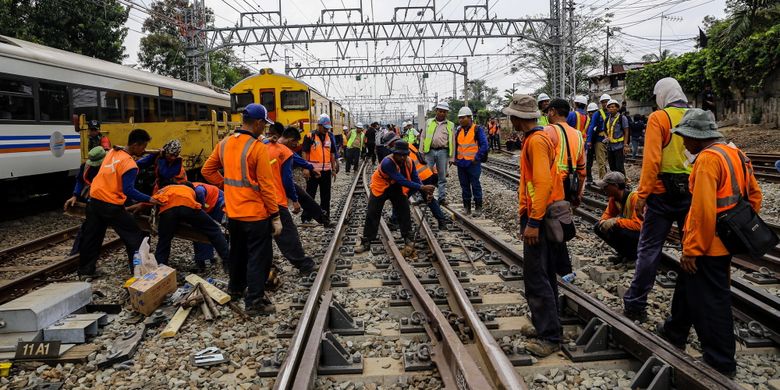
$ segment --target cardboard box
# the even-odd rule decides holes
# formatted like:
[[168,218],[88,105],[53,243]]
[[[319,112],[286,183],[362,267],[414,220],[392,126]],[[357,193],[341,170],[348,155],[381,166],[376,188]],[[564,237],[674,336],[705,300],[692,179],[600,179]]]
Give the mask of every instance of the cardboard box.
[[173,293],[177,288],[177,281],[175,269],[161,264],[154,272],[148,273],[131,284],[128,288],[132,308],[137,311],[147,316],[153,313],[162,303],[168,294]]

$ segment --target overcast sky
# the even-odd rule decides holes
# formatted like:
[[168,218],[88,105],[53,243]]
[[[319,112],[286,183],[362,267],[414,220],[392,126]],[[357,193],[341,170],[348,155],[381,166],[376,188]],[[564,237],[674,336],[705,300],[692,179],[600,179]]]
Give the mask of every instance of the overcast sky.
[[[657,53],[662,11],[672,19],[663,19],[663,38],[663,46],[676,54],[694,50],[695,41],[682,39],[695,37],[705,15],[723,17],[726,0],[581,0],[575,3],[575,13],[582,15],[597,15],[609,12],[616,13],[609,25],[622,27],[623,34],[617,33],[611,40],[611,51],[629,61],[639,61],[642,54]],[[476,54],[500,54],[493,56],[476,56],[468,59],[469,79],[480,78],[501,91],[515,87],[521,92],[531,92],[540,86],[528,74],[509,74],[512,57],[507,55],[509,39],[485,39],[476,49]],[[363,76],[360,82],[353,76],[330,78],[330,86],[323,77],[305,78],[306,82],[332,97],[372,95],[387,95],[390,76]],[[358,8],[361,0],[282,0],[282,15],[288,24],[310,24],[318,20],[322,8]],[[279,0],[206,0],[206,5],[216,12],[216,25],[221,27],[235,25],[239,17],[237,11],[277,10]],[[490,17],[514,19],[549,15],[549,3],[542,1],[512,0],[489,0]],[[128,64],[135,64],[141,35],[141,23],[147,16],[143,9],[153,0],[122,0],[126,4],[134,3],[128,23],[130,29],[125,44]],[[422,6],[431,0],[363,0],[363,20],[389,21],[393,16],[393,7]],[[317,66],[317,60],[331,60],[337,57],[335,42],[288,48],[288,54],[304,66]],[[346,56],[365,59],[367,52],[373,62],[376,51],[376,58],[398,57],[399,46],[397,42],[379,42],[375,48],[373,42],[361,42],[356,49],[353,42]],[[424,41],[426,57],[470,55],[464,40],[438,41]],[[280,73],[284,71],[284,61],[254,63],[266,58],[261,47],[237,47],[234,52],[254,69],[271,68]],[[484,4],[484,0],[435,0],[438,19],[462,19],[464,5]],[[443,98],[452,96],[454,75],[447,73],[432,73],[426,81],[428,95]],[[392,78],[393,94],[420,95],[420,87],[416,75],[397,75]],[[412,51],[407,43],[401,42],[400,51],[404,62],[413,62]],[[427,62],[461,61],[463,57],[454,58],[430,58]],[[457,76],[458,93],[462,95],[463,77]],[[336,14],[335,22],[346,22],[346,14]],[[415,112],[415,104],[407,104],[400,108]],[[419,20],[418,16],[410,12],[405,20]],[[402,21],[404,16],[402,11],[397,14]],[[352,14],[351,21],[357,20],[357,15]],[[285,48],[277,48],[277,52],[283,53]],[[331,19],[326,15],[325,23]]]

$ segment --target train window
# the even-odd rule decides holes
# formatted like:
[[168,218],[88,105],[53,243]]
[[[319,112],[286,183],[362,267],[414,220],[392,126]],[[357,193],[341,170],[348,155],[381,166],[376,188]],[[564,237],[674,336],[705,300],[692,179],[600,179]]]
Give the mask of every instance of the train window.
[[72,95],[73,109],[75,115],[85,115],[87,120],[98,119],[98,98],[97,91],[92,89],[78,88],[72,88]]
[[121,97],[121,93],[112,91],[100,91],[101,111],[101,117],[104,122],[122,122]]
[[173,101],[170,99],[160,98],[160,119],[163,121],[172,121],[174,118]]
[[233,94],[231,95],[231,99],[232,107],[234,112],[242,112],[246,105],[250,104],[254,102],[254,98],[252,92],[245,92],[247,93]]
[[308,95],[307,91],[281,91],[281,106],[282,110],[307,110],[309,107],[309,102]]
[[266,107],[267,111],[275,111],[275,99],[273,90],[268,92],[261,92],[260,95],[260,101],[262,105]]
[[199,106],[198,104],[198,120],[207,120],[205,121],[211,120],[211,116],[210,111],[205,105],[200,104]]
[[186,121],[187,119],[186,103],[185,102],[176,100],[175,102],[174,100],[174,120],[177,121]]
[[124,117],[128,120],[132,117],[135,122],[142,122],[141,109],[141,97],[137,95],[124,94]]
[[193,121],[198,120],[198,104],[194,103],[187,103],[187,120],[189,121]]
[[41,82],[39,86],[39,101],[40,119],[43,121],[70,121],[70,106],[67,87],[63,85],[45,83]]
[[0,79],[0,120],[35,120],[35,111],[32,84],[21,80]]
[[143,102],[144,122],[158,122],[159,120],[157,101],[157,98],[153,97],[143,97]]

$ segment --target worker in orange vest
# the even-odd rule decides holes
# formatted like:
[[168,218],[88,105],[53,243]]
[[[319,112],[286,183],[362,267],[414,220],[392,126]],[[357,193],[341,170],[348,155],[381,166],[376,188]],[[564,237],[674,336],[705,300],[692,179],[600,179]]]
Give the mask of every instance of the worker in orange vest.
[[163,205],[160,201],[153,199],[137,190],[134,185],[138,172],[138,168],[133,157],[142,155],[151,138],[145,130],[137,129],[130,132],[126,149],[115,147],[107,153],[97,174],[90,185],[90,199],[86,208],[86,218],[82,228],[82,233],[79,251],[80,255],[78,274],[81,279],[88,279],[100,276],[96,269],[96,265],[107,227],[112,227],[123,241],[127,251],[129,267],[132,267],[133,256],[140,246],[144,235],[131,214],[125,210],[125,201],[148,202],[154,205]]
[[[310,162],[319,176],[313,176],[304,171],[304,175],[307,179],[306,191],[313,199],[319,187],[320,193],[320,206],[325,212],[324,219],[329,220],[330,216],[331,183],[336,177],[339,171],[338,152],[333,134],[329,131],[332,127],[330,117],[324,116],[319,119],[317,126],[317,131],[311,133],[304,138],[302,149],[304,159]],[[300,219],[305,223],[314,218],[305,212]]]
[[230,277],[228,289],[232,298],[239,299],[246,289],[245,305],[247,314],[254,316],[270,314],[276,312],[273,303],[265,297],[264,290],[269,268],[273,259],[272,236],[278,236],[282,231],[282,224],[279,215],[276,190],[267,146],[256,139],[264,132],[265,124],[272,124],[265,107],[261,104],[251,103],[244,108],[242,126],[224,139],[217,145],[201,170],[202,175],[212,184],[223,187],[230,235],[230,255],[229,259]]
[[498,123],[495,118],[491,118],[489,122],[488,129],[488,138],[489,142],[490,150],[501,150],[500,133],[500,127]]
[[617,256],[612,256],[608,259],[614,263],[632,262],[636,260],[637,249],[642,220],[635,212],[634,207],[637,197],[637,192],[628,190],[625,177],[621,172],[614,171],[607,174],[603,180],[598,180],[595,184],[608,198],[608,204],[601,217],[594,227],[596,235],[617,251]]
[[733,378],[736,373],[734,324],[731,306],[730,267],[732,257],[715,231],[719,214],[734,208],[743,199],[747,200],[757,214],[761,210],[762,194],[753,172],[753,167],[745,155],[736,146],[723,142],[712,113],[694,107],[686,112],[673,132],[682,137],[686,150],[696,157],[690,176],[691,205],[687,215],[682,234],[682,254],[680,265],[683,271],[678,277],[672,301],[671,316],[657,327],[658,332],[673,344],[684,349],[692,325],[696,331],[702,350],[703,361],[725,375]]
[[226,262],[229,257],[228,244],[220,227],[202,208],[202,204],[197,201],[195,190],[192,183],[186,182],[179,184],[172,180],[160,182],[160,189],[151,197],[165,204],[159,208],[158,240],[155,252],[155,258],[158,263],[168,265],[171,248],[171,242],[177,228],[182,221],[189,224],[191,229],[206,236],[217,252],[221,259]]
[[[217,223],[222,225],[225,214],[224,209],[224,194],[222,190],[215,186],[210,184],[199,182],[192,182],[196,195],[196,200],[203,206],[202,208],[206,213],[210,217]],[[205,243],[193,242],[194,260],[195,265],[191,271],[195,273],[204,273],[206,270],[206,260],[210,260],[213,266],[217,263],[213,259],[215,254],[213,245]],[[223,267],[229,275],[228,258],[223,258]]]
[[367,208],[364,229],[360,244],[356,247],[355,252],[360,253],[367,251],[371,242],[376,238],[385,201],[390,200],[397,215],[400,227],[401,236],[405,240],[404,255],[413,253],[414,245],[412,238],[411,218],[408,198],[414,190],[422,192],[428,201],[432,200],[432,196],[435,186],[422,184],[417,174],[416,165],[410,157],[409,143],[400,140],[395,142],[391,155],[384,158],[372,175],[370,188],[371,192]]
[[588,98],[583,95],[577,95],[574,100],[574,110],[572,110],[566,119],[567,123],[573,128],[574,128],[581,132],[583,140],[587,140],[587,131],[590,124],[590,117],[586,110],[588,103]]
[[454,163],[457,167],[459,181],[462,191],[463,206],[466,214],[471,215],[471,202],[473,197],[475,208],[475,216],[480,216],[483,205],[482,190],[480,181],[481,169],[481,163],[487,158],[488,146],[484,128],[473,121],[472,112],[469,107],[462,107],[458,113],[459,126],[456,130],[454,137],[455,141],[455,150]]

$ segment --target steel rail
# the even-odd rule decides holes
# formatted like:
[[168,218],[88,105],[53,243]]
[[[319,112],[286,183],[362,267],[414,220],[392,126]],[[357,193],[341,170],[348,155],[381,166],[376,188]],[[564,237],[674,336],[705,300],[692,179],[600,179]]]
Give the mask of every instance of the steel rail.
[[438,242],[427,220],[423,220],[423,215],[418,206],[414,208],[415,217],[421,225],[423,233],[438,262],[439,267],[448,284],[461,313],[472,330],[486,368],[489,372],[495,388],[506,389],[524,389],[528,388],[490,332],[480,318],[470,301],[457,276],[448,261],[444,252]]
[[[599,318],[612,327],[613,340],[633,356],[642,361],[654,355],[673,367],[674,384],[677,388],[709,390],[714,389],[725,389],[738,390],[743,388],[710,367],[693,358],[666,341],[635,324],[629,319],[613,311],[602,302],[591,296],[576,286],[568,283],[563,283],[559,277],[558,286],[560,290],[583,320],[587,321],[593,318]],[[450,208],[446,207],[464,227],[482,239],[486,243],[502,254],[502,260],[508,265],[516,264],[522,266],[524,258],[505,242],[497,238],[472,222],[463,214]]]
[[6,248],[0,249],[0,263],[4,262],[13,257],[20,256],[52,246],[71,238],[77,233],[81,225],[77,225],[25,242]]
[[[300,374],[299,367],[303,358],[307,341],[312,335],[311,331],[318,313],[320,296],[323,292],[328,272],[335,265],[334,261],[341,238],[345,231],[347,216],[351,207],[360,175],[356,175],[352,183],[344,204],[340,217],[335,227],[334,234],[326,250],[317,275],[313,283],[299,320],[287,350],[287,356],[282,364],[275,380],[274,389],[291,389]],[[364,172],[366,165],[364,161],[357,172]],[[305,356],[306,359],[313,360],[315,356]],[[310,376],[316,373],[309,371]],[[313,336],[319,337],[319,333]]]

